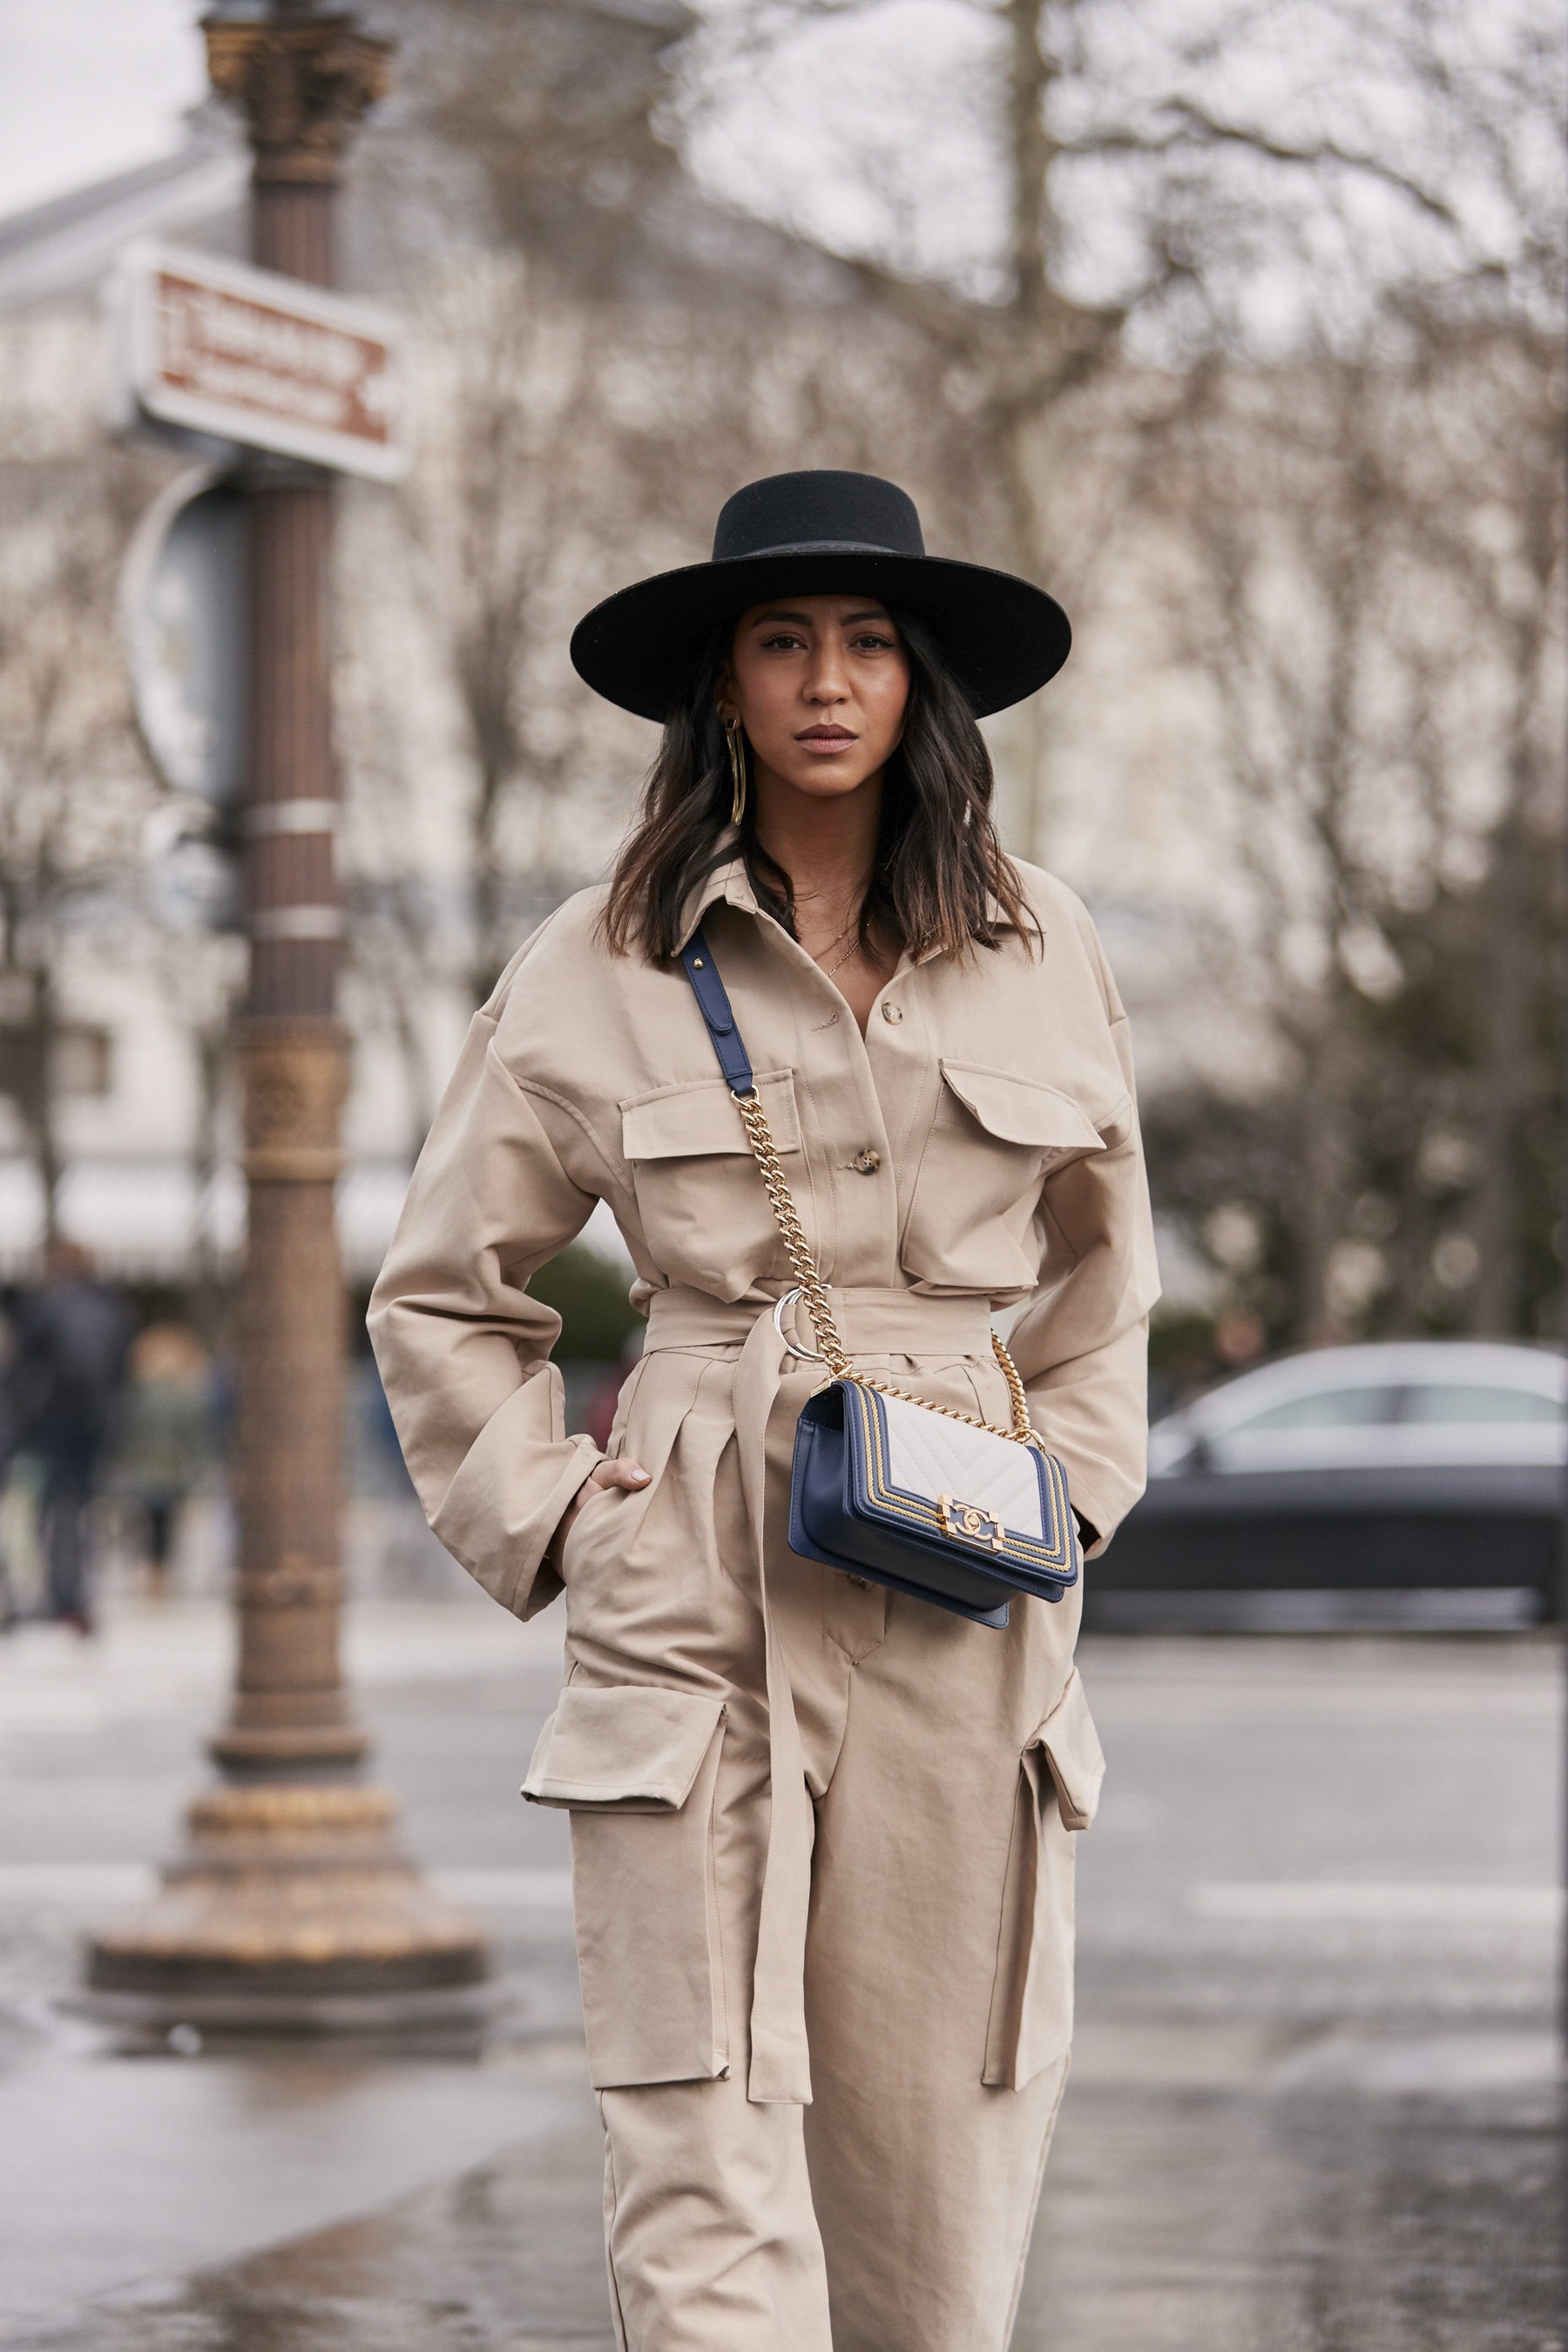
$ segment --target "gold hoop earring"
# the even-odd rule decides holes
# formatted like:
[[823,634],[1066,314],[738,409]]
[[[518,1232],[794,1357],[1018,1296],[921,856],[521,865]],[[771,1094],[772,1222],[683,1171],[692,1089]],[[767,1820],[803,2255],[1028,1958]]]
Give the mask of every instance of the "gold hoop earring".
[[738,830],[743,822],[746,793],[746,770],[743,731],[738,714],[734,720],[723,723],[732,785],[731,823]]

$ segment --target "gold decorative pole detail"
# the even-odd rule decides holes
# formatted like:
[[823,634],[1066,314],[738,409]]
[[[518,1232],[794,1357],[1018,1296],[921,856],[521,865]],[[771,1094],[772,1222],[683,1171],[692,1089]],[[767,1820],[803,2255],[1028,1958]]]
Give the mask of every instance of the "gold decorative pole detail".
[[[346,1310],[333,1213],[349,1046],[335,1010],[342,918],[334,865],[328,590],[333,490],[321,471],[267,458],[247,470],[250,557],[249,761],[244,866],[252,964],[242,1039],[248,1229],[238,1349],[239,1659],[232,1711],[210,1748],[226,1782],[190,1807],[186,1843],[147,1913],[91,1940],[89,1981],[100,2003],[154,2021],[288,2027],[366,2024],[451,2007],[488,1969],[480,1931],[437,1904],[400,1846],[393,1796],[356,1779],[368,1743],[351,1709],[340,1670],[342,1453]],[[253,259],[318,286],[331,283],[334,197],[348,132],[386,85],[390,51],[343,14],[317,15],[308,0],[275,0],[270,17],[204,21],[213,85],[245,110],[253,150]]]

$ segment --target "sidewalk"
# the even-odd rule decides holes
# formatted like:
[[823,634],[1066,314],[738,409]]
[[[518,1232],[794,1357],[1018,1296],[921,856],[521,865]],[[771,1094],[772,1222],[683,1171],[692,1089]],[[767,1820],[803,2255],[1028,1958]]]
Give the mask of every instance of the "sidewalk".
[[[1568,2265],[1562,2105],[1551,2039],[1558,1661],[1543,1640],[1100,1641],[1084,1665],[1112,1766],[1102,1818],[1082,1845],[1079,2044],[1019,2317],[1018,2352],[1566,2352]],[[323,2049],[121,2057],[49,2005],[70,1979],[72,1937],[167,1846],[221,1694],[226,1624],[211,1605],[120,1609],[90,1653],[39,1629],[0,1653],[0,2344],[27,2352],[611,2352],[599,2237],[599,2146],[578,2035],[561,1819],[518,1805],[514,1790],[560,1669],[554,1615],[525,1629],[458,1587],[451,1601],[365,1605],[350,1632],[354,1681],[416,1849],[493,1928],[506,1995],[483,2060]]]

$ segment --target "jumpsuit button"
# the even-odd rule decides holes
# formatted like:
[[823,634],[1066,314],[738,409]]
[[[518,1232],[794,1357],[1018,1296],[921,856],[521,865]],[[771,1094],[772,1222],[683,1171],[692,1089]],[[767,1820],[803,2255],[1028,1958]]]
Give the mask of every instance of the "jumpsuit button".
[[897,1003],[885,1003],[882,1007],[882,1016],[886,1022],[895,1024],[902,1021],[903,1015],[901,1009]]
[[859,1173],[869,1175],[878,1171],[881,1163],[879,1154],[875,1149],[868,1148],[858,1156],[852,1164]]
[[871,1580],[847,1571],[842,1571],[849,1583],[858,1590],[868,1591],[873,1589]]

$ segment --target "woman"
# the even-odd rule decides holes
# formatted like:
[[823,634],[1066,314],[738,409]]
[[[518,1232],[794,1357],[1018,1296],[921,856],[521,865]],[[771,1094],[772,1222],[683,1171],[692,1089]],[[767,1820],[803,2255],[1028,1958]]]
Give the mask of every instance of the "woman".
[[[1124,1018],[1087,914],[1062,885],[1002,856],[990,824],[991,768],[974,720],[1040,686],[1066,658],[1066,617],[1026,583],[927,556],[911,501],[874,477],[818,471],[749,485],[721,513],[712,561],[623,591],[579,625],[573,657],[591,686],[666,728],[641,812],[608,887],[571,899],[525,943],[477,1021],[424,1153],[372,1309],[372,1328],[410,1468],[438,1535],[502,1604],[527,1617],[566,1589],[569,1681],[531,1765],[525,1795],[568,1808],[589,2061],[607,2138],[605,2222],[619,2340],[633,2352],[995,2352],[1007,2339],[1071,2033],[1072,1834],[1091,1817],[1101,1763],[1072,1660],[1079,1602],[1016,1601],[1002,1633],[794,1556],[786,1541],[794,1423],[818,1375],[798,1307],[773,1317],[789,1273],[766,1193],[677,952],[700,925],[721,971],[793,1193],[858,1367],[1005,1427],[1008,1393],[989,1342],[993,1309],[1018,1310],[1010,1342],[1039,1429],[1067,1466],[1086,1546],[1101,1546],[1142,1485],[1145,1319],[1156,1289]],[[552,1314],[527,1296],[530,1275],[576,1234],[603,1198],[622,1227],[649,1329],[607,1449],[565,1435]]]

